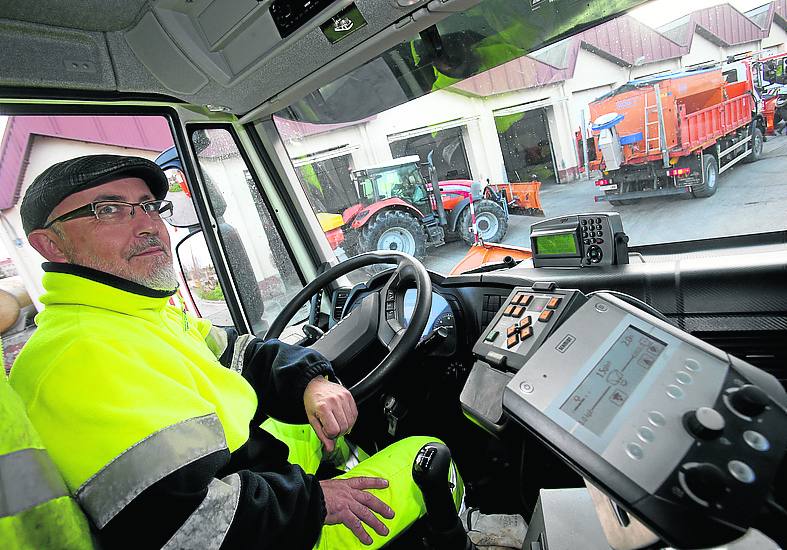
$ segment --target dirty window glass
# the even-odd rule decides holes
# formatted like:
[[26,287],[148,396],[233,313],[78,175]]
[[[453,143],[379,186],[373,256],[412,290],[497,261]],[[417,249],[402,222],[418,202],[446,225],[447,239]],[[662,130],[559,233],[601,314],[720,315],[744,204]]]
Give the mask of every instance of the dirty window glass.
[[256,334],[263,335],[272,321],[294,295],[303,288],[295,268],[268,209],[230,133],[221,129],[207,129],[195,132],[192,136],[199,164],[208,192],[208,198],[217,220],[219,233],[234,281],[238,286],[243,307]]
[[[432,271],[451,273],[475,267],[493,255],[528,258],[530,225],[546,218],[593,212],[619,212],[632,246],[782,231],[786,228],[787,184],[783,177],[787,162],[787,39],[781,24],[787,13],[781,3],[746,0],[683,2],[672,0],[600,2],[485,0],[465,12],[454,14],[279,111],[273,118],[291,161],[298,167],[310,206],[331,224],[322,227],[338,257],[379,249],[404,251],[419,257]],[[306,170],[302,159],[320,158]],[[607,235],[588,235],[585,240],[605,239]],[[423,177],[410,181],[407,175],[420,172]]]

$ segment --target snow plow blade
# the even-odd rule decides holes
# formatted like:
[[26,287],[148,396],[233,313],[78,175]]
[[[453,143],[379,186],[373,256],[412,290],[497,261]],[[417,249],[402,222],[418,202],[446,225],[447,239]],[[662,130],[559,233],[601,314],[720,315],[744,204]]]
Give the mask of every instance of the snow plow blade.
[[544,215],[540,199],[540,192],[541,182],[537,181],[530,182],[498,183],[489,185],[499,194],[504,194],[510,213],[517,214],[543,217]]
[[530,249],[515,246],[492,243],[485,243],[481,245],[471,246],[465,256],[451,271],[448,275],[456,275],[464,273],[487,264],[493,264],[502,263],[507,256],[516,261],[523,260],[528,260],[532,258],[532,253]]

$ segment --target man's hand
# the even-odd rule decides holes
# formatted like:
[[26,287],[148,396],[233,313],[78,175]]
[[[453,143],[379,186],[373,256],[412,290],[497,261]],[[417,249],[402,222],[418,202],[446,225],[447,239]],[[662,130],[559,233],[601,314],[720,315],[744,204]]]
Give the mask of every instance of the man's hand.
[[348,390],[341,385],[330,382],[320,375],[311,380],[304,391],[304,403],[307,417],[316,434],[328,452],[332,452],[335,447],[335,439],[349,432],[357,419],[358,413],[354,399]]
[[382,478],[366,477],[358,477],[346,479],[335,479],[320,481],[324,496],[327,513],[325,520],[325,525],[343,524],[350,529],[363,544],[370,545],[373,541],[371,537],[364,529],[362,522],[366,524],[381,536],[386,536],[389,532],[388,528],[372,513],[375,512],[387,519],[393,519],[394,511],[380,499],[364,489],[382,489],[388,487],[388,481]]

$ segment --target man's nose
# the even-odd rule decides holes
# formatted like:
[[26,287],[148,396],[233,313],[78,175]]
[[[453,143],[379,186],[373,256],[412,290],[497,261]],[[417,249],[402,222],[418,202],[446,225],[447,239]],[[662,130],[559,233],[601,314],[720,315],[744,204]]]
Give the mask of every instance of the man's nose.
[[149,234],[158,234],[160,229],[157,220],[153,220],[141,207],[136,206],[132,215],[131,216],[131,223],[134,228],[136,234],[140,235]]

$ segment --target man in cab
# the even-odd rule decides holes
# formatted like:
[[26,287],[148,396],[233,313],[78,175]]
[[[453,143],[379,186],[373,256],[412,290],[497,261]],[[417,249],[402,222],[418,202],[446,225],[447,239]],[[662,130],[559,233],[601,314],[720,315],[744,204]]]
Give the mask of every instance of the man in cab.
[[[335,478],[320,480],[314,475],[323,457],[340,457],[346,468],[350,448],[342,438],[354,425],[358,412],[351,394],[335,381],[331,364],[316,351],[214,327],[173,304],[178,285],[165,220],[172,212],[166,177],[158,166],[144,158],[96,154],[55,164],[38,176],[27,190],[20,211],[30,245],[46,259],[38,327],[12,367],[10,383],[24,401],[29,416],[66,483],[107,548],[242,548],[269,549],[382,547],[424,514],[424,502],[410,472],[418,450],[434,438],[412,437],[393,444]],[[462,485],[452,465],[457,508],[462,498]]]

